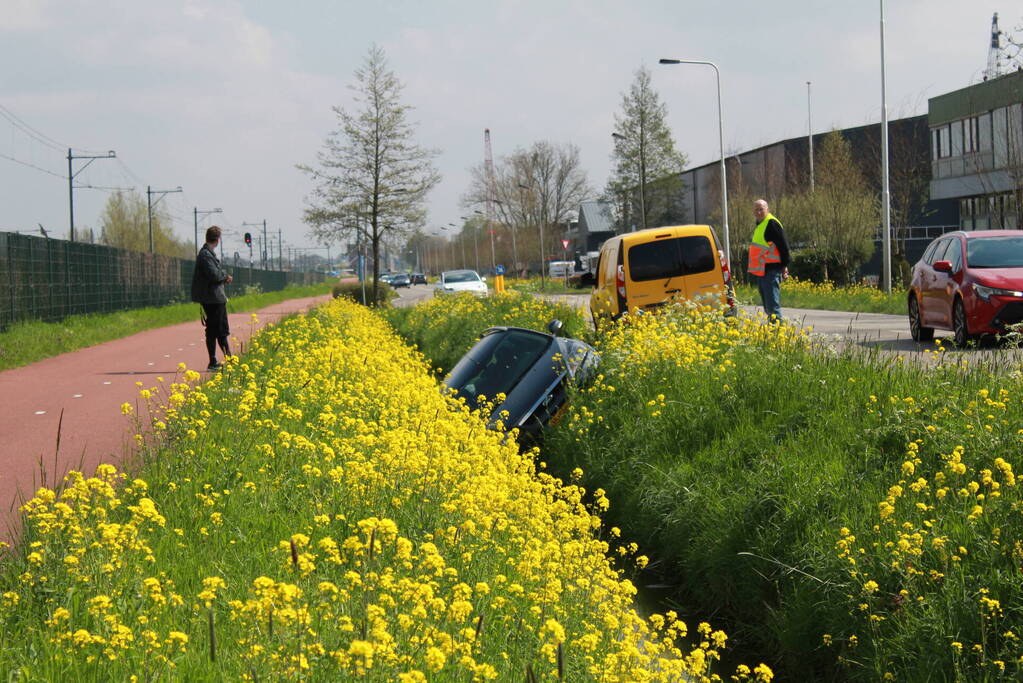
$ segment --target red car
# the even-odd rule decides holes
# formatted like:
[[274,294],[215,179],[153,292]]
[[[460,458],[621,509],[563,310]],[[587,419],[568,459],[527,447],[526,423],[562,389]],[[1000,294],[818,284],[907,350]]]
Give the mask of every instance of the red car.
[[1023,230],[986,230],[949,233],[933,241],[915,265],[907,303],[911,333],[916,342],[932,340],[935,329],[953,330],[955,344],[962,347],[977,336],[1005,334],[1011,326],[1023,321]]

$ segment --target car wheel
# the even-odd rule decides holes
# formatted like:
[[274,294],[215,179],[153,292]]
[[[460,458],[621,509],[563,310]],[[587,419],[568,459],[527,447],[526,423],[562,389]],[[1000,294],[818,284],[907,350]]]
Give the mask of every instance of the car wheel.
[[973,338],[968,331],[967,317],[962,299],[957,297],[954,302],[953,307],[953,328],[954,342],[956,346],[961,348],[967,346]]
[[918,301],[915,295],[911,294],[908,303],[908,313],[911,335],[913,340],[917,342],[926,342],[932,340],[934,335],[934,329],[922,325]]

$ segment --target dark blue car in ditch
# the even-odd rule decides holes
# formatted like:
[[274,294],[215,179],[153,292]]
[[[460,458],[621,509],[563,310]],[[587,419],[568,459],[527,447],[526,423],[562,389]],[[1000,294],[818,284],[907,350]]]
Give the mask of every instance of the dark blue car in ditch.
[[517,327],[492,327],[483,332],[481,338],[459,361],[444,380],[444,384],[458,397],[463,397],[472,408],[477,408],[502,393],[506,397],[492,412],[487,426],[508,431],[518,428],[521,442],[536,441],[544,428],[558,420],[567,403],[569,384],[582,385],[588,381],[599,361],[599,356],[591,346],[582,341],[558,336],[563,323],[554,319],[548,326],[548,333]]

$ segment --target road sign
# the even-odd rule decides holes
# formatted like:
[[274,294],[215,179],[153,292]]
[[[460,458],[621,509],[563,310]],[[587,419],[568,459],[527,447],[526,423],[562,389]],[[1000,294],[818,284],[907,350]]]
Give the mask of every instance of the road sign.
[[564,239],[562,240],[561,240],[563,247],[566,251],[569,245],[569,240],[565,239]]
[[504,275],[505,273],[505,267],[500,264],[496,266],[495,271],[496,275]]

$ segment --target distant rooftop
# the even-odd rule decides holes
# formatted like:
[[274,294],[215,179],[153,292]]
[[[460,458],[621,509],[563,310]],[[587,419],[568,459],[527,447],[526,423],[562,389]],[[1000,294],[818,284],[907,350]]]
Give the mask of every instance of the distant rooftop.
[[604,202],[597,200],[580,201],[580,222],[584,223],[588,232],[614,232],[614,219],[611,213],[611,206],[608,202]]

